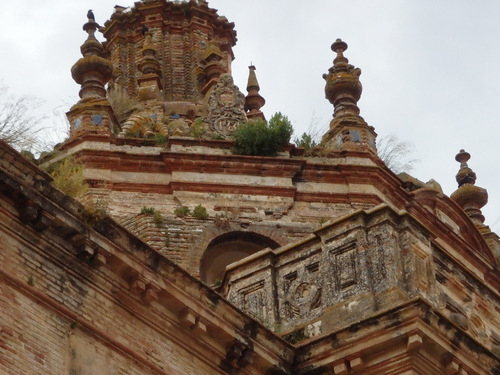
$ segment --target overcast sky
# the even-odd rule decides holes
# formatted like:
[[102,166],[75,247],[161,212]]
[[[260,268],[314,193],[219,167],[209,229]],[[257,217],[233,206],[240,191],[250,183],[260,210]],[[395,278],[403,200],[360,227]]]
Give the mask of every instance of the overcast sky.
[[[250,62],[257,67],[257,75],[266,104],[262,109],[268,118],[277,111],[289,116],[298,136],[312,125],[326,129],[333,113],[333,107],[324,97],[324,81],[322,76],[332,64],[334,55],[329,46],[340,37],[350,45],[345,55],[351,63],[362,70],[363,93],[359,105],[363,117],[381,137],[392,133],[402,140],[412,142],[419,161],[411,174],[422,181],[437,180],[449,196],[456,188],[455,175],[460,165],[453,158],[462,147],[472,155],[468,165],[478,174],[476,184],[488,190],[490,202],[482,209],[487,224],[500,234],[500,73],[500,2],[496,0],[469,1],[463,0],[372,0],[358,1],[314,0],[211,0],[208,5],[236,24],[238,41],[234,50],[233,75],[236,83],[244,94]],[[132,6],[131,0],[17,0],[3,3],[0,15],[0,78],[17,94],[30,94],[44,101],[43,112],[50,116],[45,123],[54,129],[53,133],[62,132],[65,126],[60,115],[78,100],[79,86],[71,79],[70,68],[81,57],[79,48],[86,36],[82,29],[88,8],[94,9],[96,21],[102,24],[112,13],[115,5]]]

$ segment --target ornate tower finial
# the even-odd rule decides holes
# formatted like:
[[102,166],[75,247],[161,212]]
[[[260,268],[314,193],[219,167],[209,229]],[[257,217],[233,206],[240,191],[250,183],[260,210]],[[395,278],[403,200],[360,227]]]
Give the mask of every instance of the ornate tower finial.
[[343,55],[344,51],[348,48],[347,44],[340,39],[338,39],[332,44],[331,49],[338,54],[333,62],[335,64],[329,69],[329,73],[322,76],[327,81],[325,89],[326,98],[334,105],[334,117],[339,117],[356,116],[360,112],[357,106],[357,102],[361,96],[362,88],[359,78],[361,71],[360,69],[348,64],[348,59]]
[[343,53],[348,47],[347,43],[346,43],[339,38],[338,37],[334,43],[333,43],[331,47],[332,51],[336,52],[337,56],[334,60],[334,68],[339,69],[342,65],[346,70],[348,67],[348,59],[344,57]]
[[454,159],[460,163],[460,168],[456,176],[456,180],[459,188],[449,197],[462,207],[468,216],[469,216],[476,226],[482,226],[485,219],[480,210],[488,201],[488,195],[485,189],[475,186],[476,174],[468,166],[467,162],[470,158],[470,154],[461,149]]
[[160,95],[160,91],[162,87],[160,77],[161,73],[160,64],[156,56],[157,52],[152,40],[153,32],[143,25],[144,43],[142,50],[142,60],[138,63],[138,68],[142,75],[138,80],[139,89],[138,92],[138,98],[143,101],[153,99],[158,99]]
[[249,65],[249,76],[248,80],[247,89],[248,94],[245,99],[245,111],[247,111],[247,116],[249,119],[254,118],[261,118],[265,121],[265,117],[263,113],[260,109],[265,104],[265,100],[259,93],[260,89],[255,72],[256,68],[254,65]]
[[89,11],[88,18],[88,22],[84,24],[83,28],[88,34],[87,40],[83,44],[80,49],[83,56],[75,63],[71,69],[72,77],[81,87],[79,94],[81,100],[75,105],[71,109],[67,114],[70,124],[70,136],[86,132],[109,135],[118,128],[116,118],[110,105],[106,98],[106,93],[105,84],[112,78],[112,63],[103,57],[104,48],[100,42],[95,38],[95,33],[99,26],[93,18],[93,14]]
[[357,104],[362,92],[362,86],[359,80],[361,70],[349,64],[348,60],[344,55],[344,51],[348,48],[347,44],[340,39],[338,39],[332,44],[331,49],[337,54],[330,69],[328,74],[324,74],[323,77],[326,81],[325,92],[325,96],[334,106],[334,112],[329,131],[323,136],[323,143],[327,148],[336,149],[357,148],[361,146],[367,146],[375,150],[375,142],[376,134],[373,128],[369,126],[359,114],[360,110]]
[[88,33],[88,38],[80,48],[83,57],[76,62],[71,69],[73,79],[79,84],[81,84],[81,88],[79,95],[82,100],[93,98],[105,98],[106,92],[104,85],[109,81],[112,76],[112,63],[108,60],[102,57],[104,49],[102,45],[95,37],[95,33],[99,26],[94,20],[90,19],[82,28]]

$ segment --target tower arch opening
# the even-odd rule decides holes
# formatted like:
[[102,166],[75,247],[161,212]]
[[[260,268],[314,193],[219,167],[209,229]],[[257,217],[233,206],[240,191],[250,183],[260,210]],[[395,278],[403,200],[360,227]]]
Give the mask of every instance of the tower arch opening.
[[228,233],[222,234],[211,241],[204,252],[200,262],[200,277],[202,281],[209,285],[211,285],[222,279],[227,265],[237,261],[257,252],[262,249],[268,247],[272,249],[278,248],[280,244],[266,236],[253,232],[234,231]]

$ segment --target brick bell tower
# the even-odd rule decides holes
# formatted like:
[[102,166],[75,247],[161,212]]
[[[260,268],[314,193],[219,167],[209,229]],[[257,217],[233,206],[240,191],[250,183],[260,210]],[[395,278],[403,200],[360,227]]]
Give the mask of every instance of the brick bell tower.
[[131,95],[138,95],[141,87],[140,82],[152,72],[141,68],[148,57],[144,55],[145,48],[155,52],[158,65],[154,70],[158,75],[162,90],[158,99],[169,102],[183,102],[193,104],[202,104],[205,95],[223,73],[230,73],[231,62],[234,58],[232,48],[236,42],[236,32],[233,24],[224,17],[219,17],[217,10],[209,8],[207,1],[193,1],[182,3],[169,2],[158,0],[135,2],[134,7],[125,9],[117,6],[109,21],[105,23],[103,34],[107,41],[105,47],[116,70],[110,82],[111,86],[120,85]]
[[106,22],[102,31],[105,38],[106,55],[114,67],[113,75],[109,83],[109,94],[111,102],[116,96],[129,99],[133,104],[122,113],[118,113],[122,126],[120,136],[162,133],[166,136],[189,136],[194,123],[201,124],[205,134],[225,138],[240,123],[247,120],[244,109],[245,97],[234,84],[231,75],[231,63],[234,58],[232,48],[237,41],[234,24],[218,14],[216,9],[209,8],[208,3],[202,0],[177,3],[160,0],[137,1],[132,8],[116,7],[110,19]]

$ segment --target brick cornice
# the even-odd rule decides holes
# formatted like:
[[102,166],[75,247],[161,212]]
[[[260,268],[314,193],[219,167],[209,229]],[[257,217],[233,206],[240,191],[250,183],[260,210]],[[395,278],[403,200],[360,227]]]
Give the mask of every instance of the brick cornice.
[[[34,186],[27,185],[23,180],[0,168],[0,199],[10,202],[17,202],[13,212],[0,210],[0,214],[12,216],[8,221],[11,226],[22,227],[26,242],[38,238],[41,232],[45,241],[53,242],[53,246],[33,247],[46,258],[73,273],[68,267],[87,268],[81,281],[91,288],[98,290],[117,305],[126,310],[151,327],[172,327],[160,333],[180,346],[186,346],[186,338],[197,336],[198,346],[188,350],[196,350],[203,361],[212,366],[218,356],[221,362],[226,356],[226,350],[236,342],[242,342],[245,348],[251,348],[253,361],[259,366],[271,368],[278,362],[285,368],[289,366],[293,357],[293,350],[291,346],[234,307],[219,295],[124,229],[108,217],[99,220],[88,214],[80,203],[66,196],[53,187],[48,180],[41,180]],[[117,338],[110,337],[107,333],[71,307],[49,301],[58,299],[51,295],[51,290],[26,288],[27,292],[47,304],[57,313],[80,324],[112,346],[142,362],[155,371],[159,370],[132,348],[128,348]],[[187,319],[194,324],[186,325],[186,310],[193,318]],[[29,207],[28,215],[22,215],[23,207]],[[154,309],[149,308],[149,304],[156,304]],[[13,283],[22,284],[13,277]],[[158,315],[157,310],[165,312]],[[21,161],[22,166],[28,161]]]

